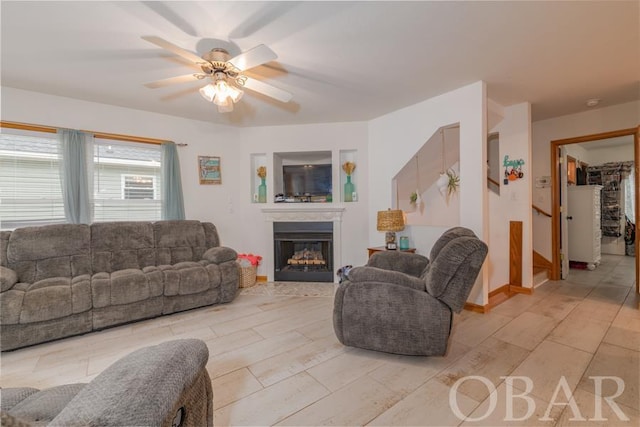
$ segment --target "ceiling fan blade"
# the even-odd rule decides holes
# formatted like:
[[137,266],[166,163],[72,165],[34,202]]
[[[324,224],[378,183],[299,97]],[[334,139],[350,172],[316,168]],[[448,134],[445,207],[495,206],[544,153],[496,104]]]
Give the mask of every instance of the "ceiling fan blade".
[[205,60],[193,53],[171,43],[159,37],[153,36],[142,36],[141,38],[147,41],[173,53],[197,64],[206,62]]
[[246,70],[276,59],[277,55],[268,47],[262,44],[236,56],[228,61],[241,71]]
[[256,92],[257,92],[275,99],[284,103],[288,102],[292,99],[292,94],[288,92],[271,85],[249,77],[247,77],[243,87]]
[[204,74],[195,74],[190,74],[163,79],[150,82],[144,84],[144,86],[152,89],[164,87],[175,84],[184,83],[202,79],[207,76]]

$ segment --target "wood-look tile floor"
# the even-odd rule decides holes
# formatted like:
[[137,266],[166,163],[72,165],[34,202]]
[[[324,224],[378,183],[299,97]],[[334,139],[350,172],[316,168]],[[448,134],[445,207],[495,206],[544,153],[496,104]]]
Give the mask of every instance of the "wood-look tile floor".
[[[244,290],[232,303],[175,314],[1,354],[0,386],[30,386],[40,388],[74,382],[88,382],[117,359],[138,348],[176,338],[193,337],[205,340],[211,353],[207,366],[214,388],[214,425],[428,425],[433,426],[484,425],[586,425],[640,425],[640,310],[634,282],[633,257],[605,256],[601,265],[594,271],[571,270],[568,280],[544,283],[531,296],[517,295],[485,315],[465,311],[455,317],[448,354],[444,357],[407,357],[344,347],[336,340],[332,326],[333,292],[325,288],[315,297],[308,283],[299,286],[302,291],[280,292],[276,289],[297,284],[266,284],[264,289]],[[602,396],[615,396],[613,405],[596,398],[595,377],[620,377],[626,388],[617,397],[615,380],[602,379]],[[476,379],[459,382],[453,409],[450,392],[458,379],[471,375],[484,377],[491,386]],[[530,379],[532,387],[528,389],[525,377]]]

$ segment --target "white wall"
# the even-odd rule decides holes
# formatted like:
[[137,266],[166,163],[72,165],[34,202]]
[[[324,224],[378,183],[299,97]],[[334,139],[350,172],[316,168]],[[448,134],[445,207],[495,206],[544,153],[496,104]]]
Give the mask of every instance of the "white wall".
[[[242,251],[242,240],[235,217],[235,204],[239,193],[237,185],[240,175],[237,166],[241,159],[237,148],[240,138],[239,129],[204,122],[96,103],[9,88],[2,88],[0,93],[2,105],[2,120],[42,125],[172,140],[178,143],[187,143],[189,146],[179,148],[179,152],[186,213],[187,218],[213,222],[217,227],[223,244]],[[221,156],[222,185],[199,185],[197,169],[197,155]]]
[[[295,151],[331,151],[339,165],[339,150],[357,150],[357,174],[355,182],[359,198],[357,202],[340,204],[337,195],[341,191],[334,189],[334,205],[346,207],[342,225],[342,264],[362,265],[367,261],[366,247],[381,245],[385,235],[375,230],[375,212],[392,207],[392,179],[408,160],[439,127],[455,123],[460,123],[460,188],[459,192],[460,224],[471,229],[491,246],[503,240],[504,236],[489,237],[488,192],[486,186],[486,146],[487,124],[486,89],[484,81],[472,84],[367,122],[319,124],[246,128],[236,128],[141,111],[8,88],[2,90],[3,120],[167,139],[190,144],[179,151],[180,155],[187,217],[213,222],[218,226],[223,243],[239,251],[265,254],[273,249],[264,237],[265,221],[260,208],[270,205],[251,203],[251,188],[255,173],[250,154]],[[529,106],[525,104],[512,107],[509,113],[511,118],[501,131],[501,137],[509,141],[510,157],[528,159],[525,119]],[[222,186],[198,185],[197,155],[221,156]],[[418,248],[419,253],[428,254],[433,244],[447,227],[420,227],[412,226],[401,233],[410,236],[412,245]],[[508,199],[513,213],[531,202],[525,188],[533,176],[525,174],[525,180],[512,186],[516,200]],[[469,300],[479,304],[487,304],[489,288],[489,272],[485,267]],[[491,261],[500,277],[508,273],[508,263]],[[268,178],[268,201],[273,200],[273,180]],[[264,264],[258,271],[258,275],[268,275]],[[526,218],[526,214],[514,213],[510,217]],[[525,225],[525,254],[529,233]],[[337,170],[334,174],[334,185],[340,182]]]
[[[586,150],[588,162],[589,166],[594,166],[601,165],[608,162],[613,162],[634,161],[634,148],[632,143],[628,145],[621,145],[607,148],[607,147]],[[630,139],[633,143],[633,138],[631,135]]]
[[[441,173],[451,170],[458,176],[460,169],[459,160],[460,156],[459,135],[459,127],[455,125],[450,127],[441,129],[429,138],[421,148],[403,167],[399,174],[395,176],[395,188],[391,188],[396,194],[394,198],[398,203],[393,207],[404,210],[407,224],[413,225],[443,227],[451,227],[460,224],[460,213],[458,192],[441,194],[437,184]],[[415,191],[419,192],[420,200],[428,200],[428,203],[410,203],[410,194]]]
[[[482,239],[486,241],[488,235],[486,173],[486,140],[487,130],[486,87],[484,82],[477,82],[369,121],[369,171],[368,178],[370,189],[368,208],[369,224],[375,224],[376,212],[392,207],[392,179],[439,127],[455,123],[460,123],[460,224],[471,229]],[[402,233],[410,235],[411,243],[423,254],[428,255],[433,244],[445,229],[441,227],[411,226]],[[484,268],[483,273],[473,290],[469,300],[483,306],[488,298],[488,275]],[[384,237],[372,225],[369,229],[369,245],[382,245]]]
[[[536,122],[532,123],[532,152],[533,180],[531,184],[533,192],[533,202],[547,212],[551,212],[551,188],[534,189],[535,177],[551,175],[550,168],[550,141],[636,127],[640,124],[640,101],[636,101],[584,112]],[[534,215],[533,220],[533,249],[550,260],[552,236],[551,229],[551,219],[540,215]]]
[[[521,221],[523,226],[522,268],[523,274],[522,283],[523,287],[532,287],[532,245],[531,172],[531,108],[529,103],[524,103],[504,108],[504,119],[490,132],[499,132],[500,184],[500,195],[490,192],[489,215],[490,232],[489,245],[490,272],[489,277],[489,291],[509,283],[509,243],[510,221]],[[506,155],[512,160],[522,159],[524,163],[523,168],[524,177],[504,185],[503,181],[504,171],[503,160]]]
[[590,156],[587,150],[586,150],[579,144],[570,144],[565,146],[567,155],[573,157],[578,163],[582,162],[590,164]]
[[[223,244],[242,252],[251,252],[263,255],[272,250],[272,242],[265,242],[263,230],[266,224],[259,208],[267,205],[251,203],[251,180],[255,173],[249,154],[285,151],[357,150],[357,176],[364,177],[355,181],[359,198],[357,202],[344,204],[346,208],[343,218],[343,262],[359,266],[366,262],[368,190],[367,179],[367,123],[345,123],[293,126],[238,128],[136,110],[9,88],[1,88],[2,120],[42,125],[165,139],[189,145],[179,149],[186,214],[187,218],[213,222],[217,226]],[[222,185],[199,185],[196,160],[199,155],[221,156]],[[273,200],[273,187],[271,169],[268,178],[268,200]],[[334,186],[340,186],[339,165],[334,172]],[[257,274],[267,275],[266,266],[261,265]]]

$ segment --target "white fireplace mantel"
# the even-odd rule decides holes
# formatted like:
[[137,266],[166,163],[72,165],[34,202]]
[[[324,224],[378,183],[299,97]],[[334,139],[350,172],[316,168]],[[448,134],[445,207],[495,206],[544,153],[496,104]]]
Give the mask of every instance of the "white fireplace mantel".
[[270,222],[319,221],[327,221],[342,222],[342,213],[345,211],[345,207],[323,206],[314,206],[307,204],[302,204],[302,206],[295,206],[300,204],[294,205],[284,205],[276,207],[268,207],[260,209],[265,215],[265,220]]
[[[273,222],[333,222],[333,228],[334,260],[333,264],[336,269],[342,265],[342,247],[341,229],[342,215],[345,210],[343,206],[333,206],[310,204],[279,204],[277,206],[261,208],[262,213],[265,215],[265,221],[269,224],[266,228],[267,237],[267,241],[273,242],[274,238],[273,231]],[[267,268],[267,281],[274,281],[274,256],[273,245],[264,260]]]

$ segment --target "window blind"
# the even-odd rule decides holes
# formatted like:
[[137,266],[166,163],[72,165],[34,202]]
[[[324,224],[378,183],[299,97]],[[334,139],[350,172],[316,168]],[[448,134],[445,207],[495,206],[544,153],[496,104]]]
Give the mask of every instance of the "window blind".
[[0,229],[12,229],[25,226],[65,222],[64,210],[59,172],[59,163],[58,145],[55,135],[44,134],[40,135],[33,132],[19,131],[15,133],[0,133]]
[[143,220],[152,221],[161,219],[161,149],[159,145],[130,143],[110,140],[95,139],[94,144],[93,186],[94,190],[94,222],[129,220]]
[[[0,134],[0,229],[12,229],[32,225],[40,225],[66,222],[64,211],[60,174],[60,154],[56,134],[3,128]],[[93,170],[92,176],[94,222],[133,220],[155,221],[161,219],[161,146],[157,145],[101,139],[95,139],[93,146]]]

